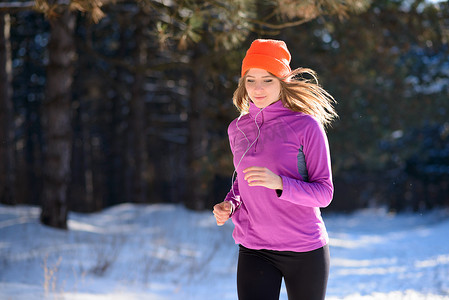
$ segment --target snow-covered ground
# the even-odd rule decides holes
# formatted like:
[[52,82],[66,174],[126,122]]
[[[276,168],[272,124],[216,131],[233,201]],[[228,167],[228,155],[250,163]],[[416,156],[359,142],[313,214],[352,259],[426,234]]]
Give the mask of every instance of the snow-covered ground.
[[[231,236],[233,225],[229,221],[225,226],[217,227],[211,212],[191,212],[179,205],[148,205],[122,204],[95,214],[70,213],[68,232],[39,225],[40,208],[29,206],[8,207],[0,205],[0,299],[76,299],[91,300],[144,299],[165,300],[179,299],[212,300],[237,299],[235,281],[237,250]],[[323,214],[331,239],[330,245],[332,262],[327,299],[380,299],[449,299],[449,211],[442,210],[421,214],[405,214],[391,215],[380,209],[360,211],[349,215],[337,214]],[[287,299],[284,288],[280,299]]]

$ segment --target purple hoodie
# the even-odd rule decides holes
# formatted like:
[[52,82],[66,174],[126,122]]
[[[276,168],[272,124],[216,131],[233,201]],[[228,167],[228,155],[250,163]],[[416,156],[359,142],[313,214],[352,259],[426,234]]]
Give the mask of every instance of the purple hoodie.
[[[235,226],[233,236],[236,243],[252,249],[305,252],[320,248],[328,243],[328,236],[319,208],[328,206],[332,199],[333,189],[329,148],[326,135],[322,126],[314,117],[303,113],[294,112],[284,106],[280,100],[260,110],[251,102],[249,113],[230,123],[228,130],[231,150],[233,154],[237,177],[225,200],[231,202],[233,206],[232,220]],[[281,176],[283,183],[283,192],[261,187],[250,187],[244,179],[243,170],[252,166],[264,167]]]

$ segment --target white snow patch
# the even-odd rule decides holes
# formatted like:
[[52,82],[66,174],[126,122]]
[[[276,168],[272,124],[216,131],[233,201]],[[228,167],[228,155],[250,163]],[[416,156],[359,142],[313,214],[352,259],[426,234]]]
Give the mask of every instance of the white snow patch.
[[[179,205],[146,205],[122,204],[94,214],[70,213],[67,231],[54,229],[43,226],[39,223],[40,208],[31,206],[0,206],[0,299],[27,300],[41,299],[90,300],[146,299],[165,300],[190,299],[194,300],[237,299],[235,280],[238,249],[232,238],[233,224],[229,222],[221,227],[217,227],[211,212],[191,212]],[[449,213],[446,209],[422,214],[389,214],[383,209],[359,211],[350,215],[322,213],[330,235],[331,267],[327,296],[327,300],[398,300],[449,299]],[[280,299],[287,300],[286,290],[283,285]]]

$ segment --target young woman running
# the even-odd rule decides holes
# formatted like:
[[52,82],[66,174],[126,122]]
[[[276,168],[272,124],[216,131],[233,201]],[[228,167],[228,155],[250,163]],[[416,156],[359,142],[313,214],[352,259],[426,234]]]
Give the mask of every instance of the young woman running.
[[314,71],[302,68],[292,71],[289,65],[291,56],[284,41],[259,39],[251,44],[242,63],[241,78],[232,100],[242,115],[229,125],[228,134],[237,176],[224,201],[214,206],[214,215],[218,225],[223,225],[230,217],[235,225],[233,236],[239,247],[237,278],[237,291],[240,300],[270,300],[279,299],[282,279],[284,279],[289,299],[320,300],[325,298],[330,259],[327,233],[319,208],[328,206],[333,196],[333,188],[329,147],[324,129],[337,115],[333,107],[334,98],[318,85]]

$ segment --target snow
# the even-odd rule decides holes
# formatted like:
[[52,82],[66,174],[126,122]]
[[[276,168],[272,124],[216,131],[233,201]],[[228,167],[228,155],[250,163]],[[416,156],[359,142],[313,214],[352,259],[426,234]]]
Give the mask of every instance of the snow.
[[[150,205],[122,204],[94,214],[70,213],[67,231],[42,226],[39,222],[40,208],[32,206],[0,206],[0,299],[28,300],[39,299],[95,300],[140,299],[166,300],[179,299],[237,299],[235,282],[237,258],[237,248],[232,239],[232,221],[220,227],[216,226],[211,212],[192,212],[179,205],[164,204]],[[363,300],[408,299],[449,299],[449,210],[438,210],[421,214],[389,214],[383,209],[370,209],[348,214],[323,213],[330,237],[331,269],[328,287],[327,299]],[[281,292],[281,299],[287,299],[284,287]]]

